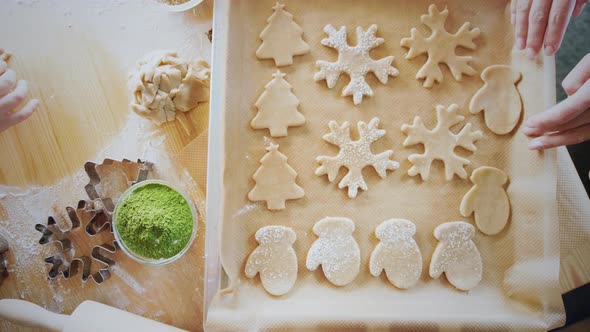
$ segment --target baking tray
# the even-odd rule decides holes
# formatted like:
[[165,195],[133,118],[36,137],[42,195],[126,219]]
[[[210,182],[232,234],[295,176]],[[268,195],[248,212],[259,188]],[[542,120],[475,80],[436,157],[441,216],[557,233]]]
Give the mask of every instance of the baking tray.
[[[228,278],[221,264],[220,254],[221,240],[221,224],[225,214],[224,189],[234,189],[232,184],[224,183],[225,162],[227,150],[225,145],[226,131],[229,122],[236,121],[235,112],[245,112],[253,117],[252,105],[264,86],[270,79],[270,74],[276,69],[270,60],[263,65],[268,74],[266,79],[257,79],[253,82],[238,75],[251,59],[240,61],[230,60],[229,54],[244,46],[234,40],[235,23],[230,19],[232,12],[241,6],[254,5],[253,2],[237,1],[215,1],[213,27],[214,32],[211,88],[207,202],[205,308],[204,313],[206,322],[209,308],[216,294],[228,286]],[[562,303],[549,303],[545,302],[532,305],[540,305],[545,313],[543,317],[530,317],[526,320],[515,322],[510,318],[495,316],[487,317],[481,312],[474,310],[468,320],[460,316],[440,316],[437,320],[421,320],[419,315],[409,315],[403,322],[396,318],[391,323],[388,317],[371,317],[380,322],[379,326],[393,326],[387,324],[392,323],[420,330],[436,329],[440,327],[472,328],[476,330],[480,327],[493,326],[508,329],[518,326],[532,330],[542,330],[562,325],[564,318]],[[542,177],[548,183],[540,189],[540,205],[545,206],[544,217],[538,224],[544,229],[543,257],[550,262],[547,273],[554,282],[557,278],[559,264],[558,260],[557,221],[555,213],[555,151],[549,151],[541,155],[544,170]],[[541,64],[543,70],[542,77],[543,109],[555,103],[555,66],[553,57],[544,57],[533,66]],[[340,103],[344,104],[347,109],[341,112],[360,112],[352,106],[352,101],[339,96],[342,85],[338,85],[333,89],[326,89],[325,82],[315,83],[310,76],[309,83],[331,101],[343,99]],[[307,34],[304,38],[318,54],[312,56],[313,61],[318,60],[334,61],[337,53],[323,50],[319,42],[325,35],[311,37]],[[253,19],[255,27],[249,32],[256,31],[249,42],[259,46],[258,33],[266,24],[266,18],[272,13],[271,9],[273,2],[265,1],[269,3],[262,6],[264,13]],[[336,14],[328,15],[325,23],[332,23],[337,29],[341,25],[347,25],[350,39],[355,27],[353,14],[348,13],[349,18],[343,20]],[[397,172],[405,172],[409,166],[405,164],[404,155],[399,154],[404,136],[389,125],[388,134],[396,135],[395,154],[393,159],[402,162],[402,168]],[[264,329],[269,327],[282,328],[292,326],[289,314],[275,319],[272,323],[253,326],[241,326],[246,329]],[[389,45],[388,49],[397,49],[393,65],[399,68],[400,62],[407,62],[400,54],[406,55],[405,49],[400,53],[399,40],[386,39],[385,43]],[[390,77],[390,82],[385,88],[379,85],[375,79],[370,81],[377,97],[396,87],[396,79]],[[335,323],[331,325],[329,321],[333,316],[327,315],[323,318],[317,316],[317,322],[309,322],[305,327],[343,327]],[[526,71],[526,62],[524,54],[512,53],[512,67]],[[299,273],[309,273],[301,262],[309,248],[307,245],[296,248],[299,259]],[[249,178],[258,166],[258,160],[264,153],[252,155],[254,167],[250,167],[240,175]],[[371,324],[363,324],[351,318],[350,321],[344,320],[347,327],[366,329],[371,328]],[[238,98],[243,107],[239,109],[227,107],[227,98]],[[280,303],[283,299],[271,299],[260,304],[262,312],[266,306]],[[541,286],[530,285],[522,287],[532,293],[545,289]],[[294,66],[302,66],[296,56],[294,65],[286,68],[288,82]],[[328,154],[335,152],[324,145],[318,134],[317,143]],[[431,1],[416,1],[417,5],[422,7],[425,14]],[[425,266],[429,263],[430,250],[422,250]],[[538,97],[523,93],[523,99],[526,107],[528,101]],[[404,115],[404,123],[411,123],[414,111]],[[306,24],[304,18],[292,11],[299,25]],[[242,86],[239,91],[227,91],[228,81],[233,86]],[[449,73],[445,70],[445,84],[453,84]],[[423,64],[424,59],[419,58],[412,61],[417,68]],[[287,10],[295,6],[293,1],[285,1]],[[530,276],[535,273],[534,266],[523,273]],[[381,49],[375,59],[389,54]],[[416,71],[407,72],[401,74],[412,78]],[[349,6],[354,3],[350,1],[341,1],[342,6]],[[325,186],[336,187],[334,183],[329,183],[321,178]],[[444,2],[434,1],[440,9],[444,8]],[[294,91],[304,105],[305,97]],[[307,106],[303,111],[308,112],[318,109]],[[314,6],[321,6],[327,1],[316,1]],[[433,172],[441,171],[438,165],[433,165]],[[358,118],[353,115],[350,122],[354,125]],[[268,133],[256,132],[259,137],[268,136]],[[401,35],[408,36],[411,25]],[[413,25],[419,26],[419,14]],[[240,124],[249,130],[249,122]],[[420,82],[416,82],[416,89],[422,89]],[[291,162],[296,156],[287,154]],[[367,253],[363,253],[363,265],[366,260]],[[435,307],[427,305],[427,310],[435,310]],[[307,165],[313,171],[317,165]],[[368,186],[376,185],[376,181],[371,181]],[[341,77],[340,81],[347,81],[348,77]],[[371,7],[371,1],[367,1],[367,8]],[[378,36],[384,34],[381,27]],[[527,264],[519,270],[527,270]],[[478,73],[484,68],[479,65]],[[241,319],[236,318],[238,327]],[[365,28],[369,25],[358,23]],[[366,240],[357,238],[357,242]],[[323,27],[316,27],[320,32]],[[431,121],[426,126],[434,125]],[[398,295],[394,290],[392,296]],[[360,311],[364,307],[361,302]],[[360,192],[359,197],[366,193]],[[425,304],[429,299],[424,298]],[[335,119],[341,122],[341,118]]]

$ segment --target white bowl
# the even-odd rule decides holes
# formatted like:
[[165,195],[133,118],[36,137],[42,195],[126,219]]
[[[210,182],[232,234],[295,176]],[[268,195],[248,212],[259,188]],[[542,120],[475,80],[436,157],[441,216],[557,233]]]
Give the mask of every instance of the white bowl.
[[[165,8],[165,10],[172,12],[180,12],[188,10],[193,8],[202,3],[205,0],[190,0],[190,1],[177,5],[169,5],[162,2],[160,2],[161,6]],[[155,1],[159,2],[158,0]]]

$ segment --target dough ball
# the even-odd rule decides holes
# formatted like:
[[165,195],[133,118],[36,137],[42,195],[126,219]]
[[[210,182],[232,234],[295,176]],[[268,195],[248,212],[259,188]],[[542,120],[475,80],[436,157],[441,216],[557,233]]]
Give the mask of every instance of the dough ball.
[[138,63],[137,69],[129,76],[129,87],[131,94],[131,108],[138,114],[160,124],[174,120],[178,111],[186,112],[196,107],[198,103],[208,101],[209,97],[209,77],[210,73],[209,66],[205,61],[201,60],[190,62],[180,57],[173,51],[155,51],[143,57]]

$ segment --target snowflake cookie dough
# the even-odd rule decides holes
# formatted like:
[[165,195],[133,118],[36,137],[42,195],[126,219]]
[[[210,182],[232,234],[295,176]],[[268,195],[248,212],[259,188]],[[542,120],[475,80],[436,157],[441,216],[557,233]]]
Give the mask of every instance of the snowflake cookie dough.
[[474,59],[470,56],[460,56],[455,53],[456,47],[463,47],[472,50],[477,46],[472,41],[481,34],[478,28],[470,29],[470,22],[465,22],[456,33],[452,34],[445,30],[444,25],[449,12],[446,7],[441,13],[434,4],[429,6],[429,14],[420,16],[422,23],[429,27],[432,32],[430,36],[426,37],[419,33],[416,28],[412,28],[411,33],[411,37],[401,39],[401,46],[409,48],[406,59],[412,59],[422,54],[427,54],[428,58],[426,62],[419,71],[416,76],[417,79],[424,79],[423,87],[431,88],[434,82],[443,82],[443,74],[438,64],[446,63],[456,81],[461,81],[463,74],[471,76],[477,72],[468,64]]
[[283,295],[289,292],[295,283],[298,271],[296,254],[292,246],[296,239],[296,234],[291,228],[282,226],[266,226],[261,228],[256,232],[255,237],[259,245],[251,254],[246,262],[245,273],[248,278],[253,278],[259,273],[262,284],[266,291],[271,294],[277,296]]
[[189,62],[179,57],[176,52],[168,51],[153,51],[139,61],[137,70],[130,75],[128,84],[131,94],[131,108],[138,114],[160,124],[175,120],[177,112],[186,112],[196,107],[198,103],[209,101],[209,66],[204,60]]
[[331,283],[337,286],[343,286],[353,281],[358,274],[360,269],[360,250],[352,235],[355,229],[353,221],[347,218],[339,217],[327,217],[314,224],[313,231],[319,238],[314,242],[307,255],[306,266],[310,271],[315,271],[321,264],[324,275]]
[[482,260],[479,252],[472,239],[475,233],[475,229],[470,223],[458,221],[441,224],[437,227],[434,232],[435,237],[439,242],[432,256],[429,273],[432,278],[439,278],[442,273],[445,273],[447,280],[459,290],[467,291],[478,285],[482,278]]
[[478,90],[471,100],[469,108],[470,113],[475,114],[484,111],[485,122],[487,127],[496,134],[501,135],[508,134],[515,128],[521,117],[522,109],[522,103],[521,98],[516,86],[522,78],[521,72],[513,72],[510,66],[502,65],[493,65],[488,67],[482,72],[481,77],[484,82],[483,87]]
[[377,278],[384,269],[389,281],[394,285],[399,288],[405,289],[413,287],[419,279],[422,271],[422,257],[419,249],[413,237],[416,232],[416,226],[410,221],[402,219],[390,219],[385,221],[376,228],[375,233],[380,242],[370,256],[370,273]]
[[403,144],[404,147],[419,144],[423,144],[425,148],[424,154],[411,154],[408,159],[413,165],[408,171],[408,175],[415,176],[419,174],[424,181],[428,180],[430,172],[431,165],[434,160],[440,160],[444,162],[445,166],[445,177],[447,181],[451,180],[456,173],[460,178],[466,179],[467,175],[464,165],[468,165],[470,161],[455,154],[455,147],[461,147],[470,151],[475,152],[476,148],[474,142],[483,136],[480,131],[472,131],[470,123],[466,124],[457,135],[449,129],[453,126],[464,120],[464,116],[458,115],[459,108],[456,104],[452,104],[447,108],[441,105],[436,106],[437,118],[438,123],[434,129],[429,130],[425,127],[421,118],[416,116],[412,125],[403,124],[402,131],[408,135]]
[[359,140],[353,141],[350,136],[350,126],[348,122],[344,122],[341,127],[334,121],[330,121],[328,125],[331,131],[330,133],[323,136],[323,139],[329,143],[340,147],[340,153],[334,157],[326,156],[319,156],[316,160],[322,165],[316,169],[315,174],[319,176],[327,174],[330,182],[334,181],[337,174],[342,166],[348,168],[348,172],[338,185],[340,189],[348,187],[348,196],[352,198],[356,197],[359,188],[366,191],[368,187],[362,175],[362,169],[367,166],[372,166],[383,179],[387,174],[386,170],[394,170],[399,168],[399,163],[389,159],[393,154],[392,150],[385,151],[376,155],[372,153],[370,145],[386,134],[386,130],[378,129],[379,119],[375,117],[370,121],[368,125],[362,121],[358,122]]
[[268,210],[280,210],[285,208],[285,201],[291,199],[298,199],[304,197],[304,190],[294,182],[297,176],[296,172],[287,162],[287,157],[278,150],[278,145],[272,143],[266,148],[268,152],[261,160],[261,165],[252,177],[256,183],[253,189],[249,192],[248,197],[251,201],[266,201]]
[[480,231],[487,235],[494,235],[499,233],[506,225],[508,221],[510,213],[510,204],[504,185],[508,180],[507,175],[501,170],[496,168],[484,166],[474,170],[470,178],[474,185],[462,199],[460,207],[460,212],[465,218],[474,213],[476,225]]
[[361,27],[357,27],[357,45],[353,47],[347,43],[347,38],[346,27],[342,26],[340,30],[336,30],[331,24],[325,26],[324,31],[330,36],[320,41],[324,45],[336,49],[339,53],[337,62],[317,61],[316,66],[321,70],[314,75],[314,81],[326,80],[328,88],[333,88],[341,73],[346,73],[350,78],[350,83],[342,90],[342,96],[347,96],[352,95],[354,104],[357,105],[361,103],[364,96],[373,96],[374,92],[368,84],[365,79],[368,72],[373,72],[382,84],[386,84],[390,75],[396,77],[400,72],[391,65],[395,57],[390,56],[377,60],[372,59],[369,54],[370,50],[382,44],[384,39],[375,37],[377,25],[371,25],[367,31],[363,31]]
[[293,15],[284,10],[285,5],[277,2],[273,8],[274,12],[267,20],[268,24],[266,28],[262,31],[259,37],[263,41],[256,52],[256,56],[260,59],[274,59],[276,66],[285,66],[293,64],[293,56],[307,54],[310,50],[310,46],[302,39],[303,29],[293,21]]
[[264,129],[269,128],[271,137],[282,137],[287,136],[287,128],[290,126],[299,126],[305,124],[305,118],[297,109],[299,102],[297,98],[291,91],[292,87],[284,78],[285,74],[278,70],[273,75],[273,79],[265,86],[265,90],[254,105],[258,108],[258,112],[251,122],[252,129]]

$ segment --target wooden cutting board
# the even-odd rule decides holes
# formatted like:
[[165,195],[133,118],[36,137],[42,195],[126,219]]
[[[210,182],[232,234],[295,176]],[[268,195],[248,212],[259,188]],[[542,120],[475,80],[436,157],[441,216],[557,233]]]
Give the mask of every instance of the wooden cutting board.
[[[8,66],[16,70],[18,77],[29,81],[30,96],[41,100],[41,108],[28,120],[0,134],[0,184],[23,187],[55,184],[80,172],[85,162],[95,158],[129,123],[128,93],[126,86],[127,76],[141,56],[156,49],[177,50],[182,56],[210,60],[211,45],[206,33],[211,29],[212,1],[206,1],[194,10],[181,13],[168,12],[153,0],[101,0],[79,1],[9,0],[3,3],[0,13],[0,46],[13,54]],[[70,313],[87,298],[189,330],[201,330],[202,322],[204,224],[202,219],[198,239],[188,253],[178,261],[163,267],[145,267],[126,258],[121,251],[115,254],[118,265],[111,278],[100,286],[89,280],[83,285],[79,276],[66,280],[61,279],[48,281],[46,273],[49,268],[43,261],[47,251],[37,249],[38,234],[34,230],[34,224],[47,222],[42,211],[49,210],[60,216],[64,207],[57,203],[39,207],[39,213],[28,218],[15,212],[24,201],[0,199],[0,233],[7,237],[11,246],[7,258],[10,275],[0,287],[0,298],[21,298],[41,305],[53,311]],[[206,156],[208,105],[204,104],[186,115],[190,127],[188,133],[177,121],[158,129],[176,167],[186,167],[193,179],[199,182],[192,194],[198,205],[202,205],[204,188],[204,167],[195,164],[194,156]],[[66,201],[74,205],[83,193],[80,183],[73,181],[66,197],[59,197],[59,202]],[[14,325],[0,321],[0,331],[21,331]],[[32,251],[37,256],[27,258]]]

